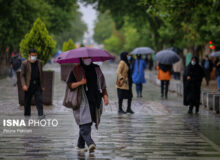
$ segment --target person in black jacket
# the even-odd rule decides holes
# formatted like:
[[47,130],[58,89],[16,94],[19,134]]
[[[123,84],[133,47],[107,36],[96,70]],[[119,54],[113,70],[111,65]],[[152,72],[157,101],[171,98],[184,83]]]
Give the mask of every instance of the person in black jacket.
[[207,54],[204,60],[203,58],[202,65],[202,66],[204,70],[207,87],[209,85],[210,77],[210,73],[211,73],[213,68],[213,64],[211,60],[210,60],[208,55]]
[[204,71],[200,65],[199,66],[199,61],[198,57],[194,56],[195,57],[192,57],[191,63],[188,65],[184,73],[183,82],[184,80],[184,105],[189,105],[189,108],[188,113],[191,114],[193,113],[193,108],[195,105],[196,109],[196,113],[200,112],[199,111],[200,99],[201,86],[202,80],[204,76]]

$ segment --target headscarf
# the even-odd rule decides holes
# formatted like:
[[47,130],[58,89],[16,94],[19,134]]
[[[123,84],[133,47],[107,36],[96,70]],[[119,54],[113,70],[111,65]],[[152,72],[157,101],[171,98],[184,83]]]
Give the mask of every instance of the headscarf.
[[164,72],[171,71],[172,69],[172,65],[168,65],[159,63],[159,68]]
[[123,61],[129,66],[128,59],[127,58],[128,52],[125,52],[125,51],[120,54],[120,59]]
[[141,54],[138,54],[137,57],[138,60],[142,58]]

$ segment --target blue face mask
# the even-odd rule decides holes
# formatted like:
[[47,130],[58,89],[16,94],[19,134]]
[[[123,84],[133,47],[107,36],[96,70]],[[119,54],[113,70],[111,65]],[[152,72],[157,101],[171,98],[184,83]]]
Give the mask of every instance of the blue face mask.
[[131,60],[131,56],[127,56],[129,57],[126,59]]

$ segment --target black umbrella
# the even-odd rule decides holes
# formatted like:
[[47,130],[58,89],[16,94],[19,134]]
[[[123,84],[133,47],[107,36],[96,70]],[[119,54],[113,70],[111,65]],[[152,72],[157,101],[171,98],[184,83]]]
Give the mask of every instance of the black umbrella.
[[179,55],[177,55],[174,51],[170,50],[161,50],[163,51],[159,51],[156,55],[156,59],[159,63],[164,64],[172,64],[178,62],[180,59]]

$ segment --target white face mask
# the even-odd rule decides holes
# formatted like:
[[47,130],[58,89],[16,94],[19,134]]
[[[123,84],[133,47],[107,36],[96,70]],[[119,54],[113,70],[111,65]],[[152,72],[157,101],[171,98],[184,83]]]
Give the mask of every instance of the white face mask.
[[194,61],[192,61],[191,64],[194,65],[197,63]]
[[30,57],[31,61],[36,61],[37,60],[37,56],[32,56]]
[[92,59],[90,58],[86,59],[83,59],[83,63],[86,65],[90,65],[92,63]]

